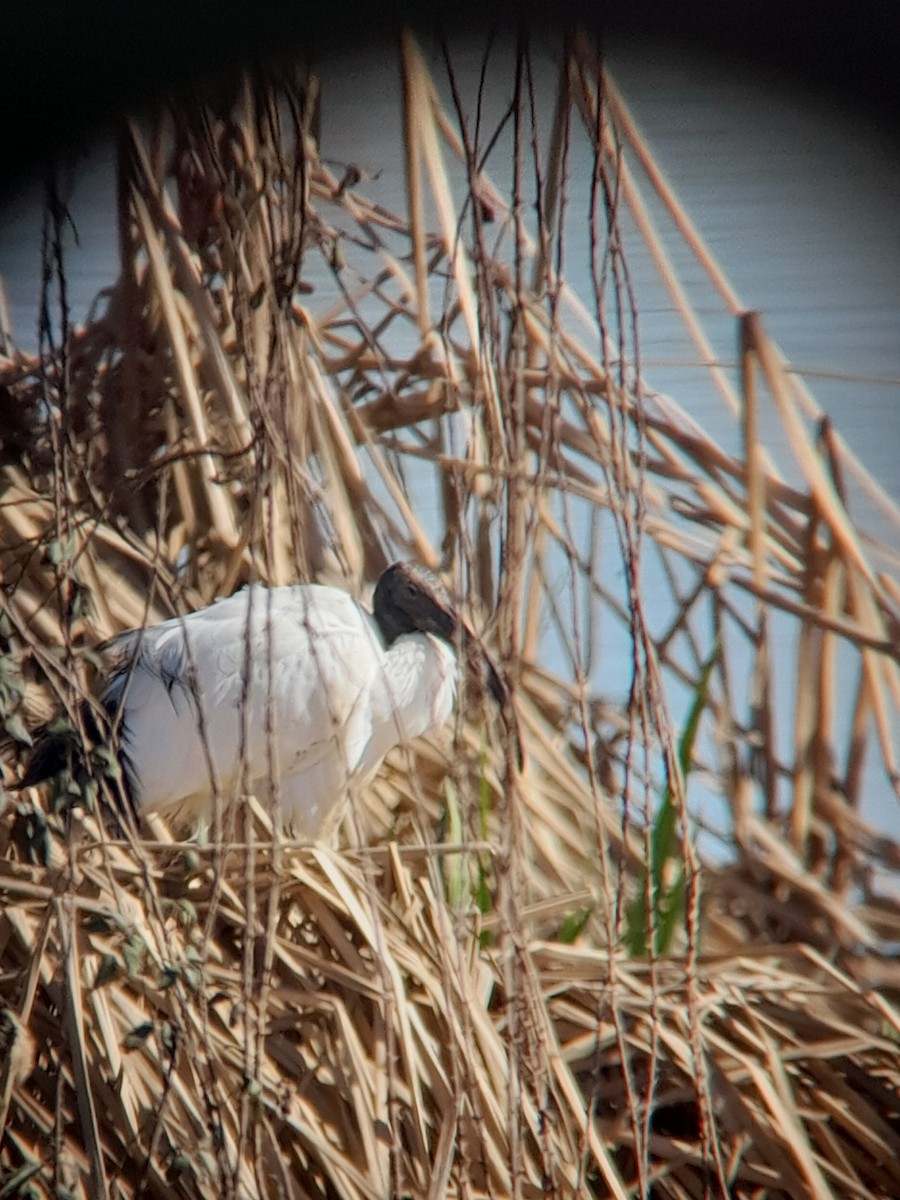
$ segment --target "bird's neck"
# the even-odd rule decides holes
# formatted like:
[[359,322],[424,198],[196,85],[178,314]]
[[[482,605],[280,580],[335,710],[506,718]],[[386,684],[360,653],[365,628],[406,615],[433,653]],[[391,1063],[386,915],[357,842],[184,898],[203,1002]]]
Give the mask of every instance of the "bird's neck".
[[401,740],[408,740],[430,729],[444,724],[451,714],[456,691],[458,670],[454,650],[442,639],[430,634],[415,633],[403,635],[397,639],[385,654],[385,690],[381,698],[382,718],[389,723],[393,721],[400,726]]

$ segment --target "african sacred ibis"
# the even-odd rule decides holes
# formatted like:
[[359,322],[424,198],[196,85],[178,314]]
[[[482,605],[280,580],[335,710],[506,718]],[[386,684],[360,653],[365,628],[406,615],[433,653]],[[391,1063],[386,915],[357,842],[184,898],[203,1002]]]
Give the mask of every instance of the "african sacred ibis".
[[[276,587],[251,586],[200,611],[118,636],[108,647],[115,665],[100,703],[118,732],[119,755],[128,793],[138,813],[177,810],[180,818],[211,817],[216,789],[227,801],[241,788],[277,802],[276,822],[299,838],[314,840],[332,829],[350,787],[370,780],[391,748],[444,725],[452,710],[458,681],[457,649],[474,647],[471,631],[455,613],[446,590],[432,572],[402,561],[386,569],[376,584],[372,614],[340,588],[315,585]],[[66,757],[51,735],[39,742],[20,787],[40,782],[63,769]],[[485,655],[488,687],[500,702],[504,688],[489,657]]]

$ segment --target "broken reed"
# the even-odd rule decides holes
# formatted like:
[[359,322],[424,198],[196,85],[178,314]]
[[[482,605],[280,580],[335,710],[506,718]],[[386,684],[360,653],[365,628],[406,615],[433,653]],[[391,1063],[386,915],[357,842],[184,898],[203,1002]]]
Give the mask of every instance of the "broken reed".
[[[7,690],[8,719],[78,705],[93,642],[118,630],[203,604],[253,578],[275,583],[317,578],[357,587],[397,554],[447,567],[513,678],[525,769],[466,704],[451,737],[396,756],[347,820],[343,854],[276,844],[251,806],[235,845],[190,846],[159,826],[151,839],[117,841],[90,815],[61,820],[10,810],[2,825],[4,999],[20,1049],[34,1036],[38,1070],[0,1079],[7,1126],[1,1167],[35,1186],[130,1195],[179,1187],[193,1195],[538,1194],[685,1195],[704,1185],[732,1195],[897,1195],[896,1030],[888,946],[898,935],[897,907],[870,879],[897,866],[897,846],[860,817],[864,752],[898,778],[889,729],[900,701],[895,650],[897,586],[869,557],[840,500],[841,477],[855,462],[826,426],[816,447],[799,413],[811,403],[755,318],[744,318],[743,393],[735,392],[673,270],[629,162],[639,163],[736,318],[741,306],[655,168],[614,86],[579,43],[562,64],[547,159],[532,155],[528,56],[517,61],[512,187],[494,184],[448,60],[454,113],[445,113],[415,43],[402,42],[409,218],[370,202],[355,171],[338,176],[317,155],[312,85],[271,89],[245,80],[226,115],[209,107],[165,114],[149,132],[128,125],[119,144],[120,277],[101,312],[40,358],[8,360],[2,508],[3,634],[28,687]],[[603,251],[621,238],[625,210],[648,246],[728,411],[744,415],[744,457],[731,457],[677,405],[634,376],[639,354],[626,260]],[[577,136],[595,148],[594,295],[623,314],[617,325],[555,273],[566,239],[568,160]],[[733,866],[698,869],[688,791],[701,773],[714,775],[731,808]],[[798,631],[793,741],[773,745],[772,624],[777,617]],[[783,421],[803,482],[790,485],[775,472],[752,416],[760,381]],[[680,765],[667,695],[679,685],[706,702],[691,775]],[[639,666],[630,697],[603,672],[597,656],[607,624],[623,629]],[[830,699],[838,645],[859,662],[851,731],[842,743]],[[665,958],[657,939],[667,864],[684,879],[684,919]],[[670,584],[674,600],[665,628],[650,636],[641,587],[650,568]],[[643,893],[648,960],[628,960],[620,949],[629,907]],[[663,794],[669,811],[663,861],[653,860],[653,823]],[[748,654],[755,664],[753,696],[733,685]],[[521,215],[533,191],[544,223],[537,231]],[[492,233],[510,230],[512,258]]]

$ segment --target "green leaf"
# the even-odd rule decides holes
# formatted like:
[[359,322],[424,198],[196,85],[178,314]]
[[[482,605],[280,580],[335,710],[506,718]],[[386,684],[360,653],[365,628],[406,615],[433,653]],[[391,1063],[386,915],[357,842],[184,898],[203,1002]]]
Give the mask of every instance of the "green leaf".
[[147,945],[140,933],[134,932],[127,939],[123,952],[128,975],[132,978],[139,976],[143,970],[147,954]]
[[[678,829],[679,810],[673,800],[671,780],[667,785],[651,832],[649,874],[655,953],[666,954],[684,917],[685,889],[684,873]],[[677,748],[678,766],[686,787],[693,762],[693,751],[702,713],[706,706],[709,682],[713,668],[718,660],[719,646],[717,640],[709,657],[703,665],[698,679],[690,709]],[[638,880],[638,891],[627,906],[623,944],[633,958],[647,954],[647,937],[650,925],[648,909],[648,870],[646,864]]]
[[[177,922],[182,929],[187,930],[195,927],[198,922],[198,916],[196,907],[189,899],[183,898],[176,903],[174,912]],[[186,952],[186,956],[192,948],[189,946]]]
[[480,830],[482,839],[487,840],[489,833],[489,820],[492,804],[492,790],[487,773],[487,756],[486,749],[482,748],[480,764],[479,799]]
[[489,872],[483,862],[479,860],[477,870],[478,878],[476,892],[476,902],[480,913],[487,914],[493,910],[494,905],[493,894],[490,884]]
[[[445,861],[445,872],[447,891],[447,901],[451,911],[458,912],[466,906],[471,892],[467,876],[465,856],[461,854],[447,854]],[[446,797],[446,833],[443,840],[450,845],[459,845],[462,839],[462,825],[457,790],[452,780],[448,776],[443,783]]]
[[163,1046],[170,1055],[174,1057],[177,1046],[177,1027],[170,1021],[164,1021],[160,1029],[160,1039]]
[[182,976],[186,985],[192,992],[199,992],[202,982],[202,971],[195,965],[185,964],[182,969]]
[[175,1155],[172,1159],[167,1168],[167,1179],[171,1182],[175,1181],[185,1174],[193,1171],[193,1165],[190,1156],[182,1152]]
[[120,966],[119,961],[115,955],[111,953],[103,953],[97,971],[94,981],[93,988],[97,989],[118,977],[120,970]]
[[85,917],[84,928],[89,932],[105,934],[118,930],[124,932],[126,927],[122,917],[117,913],[110,910],[99,912],[92,912]]
[[190,875],[196,872],[200,865],[200,857],[196,850],[190,849],[184,852],[182,860],[184,871],[186,875]]
[[77,538],[73,532],[64,539],[52,539],[47,548],[47,559],[51,564],[56,565],[71,561],[75,556],[77,549]]
[[593,906],[589,905],[573,911],[565,918],[560,927],[558,939],[561,943],[570,945],[574,943],[584,930],[593,911]]
[[105,778],[110,779],[119,784],[123,783],[120,763],[116,755],[108,746],[98,745],[92,750],[92,759],[97,774]]
[[16,815],[11,832],[11,838],[22,856],[27,861],[38,864],[46,868],[50,865],[52,842],[49,825],[43,813],[27,802],[17,805]]
[[679,926],[683,924],[685,899],[685,882],[682,868],[660,906],[660,911],[657,921],[657,945],[659,953],[666,953],[670,947]]
[[0,1189],[0,1200],[10,1200],[14,1197],[17,1199],[25,1194],[24,1188],[30,1179],[41,1170],[41,1162],[31,1160],[12,1175],[8,1177]]
[[123,1046],[127,1049],[138,1049],[142,1047],[150,1035],[153,1031],[154,1026],[152,1021],[148,1021],[142,1023],[135,1027],[127,1034],[123,1040]]
[[[492,863],[489,855],[478,855],[476,901],[479,911],[483,915],[492,912],[494,908],[494,894],[492,886]],[[479,797],[479,809],[480,831],[483,840],[488,840],[490,828],[489,823],[493,794],[488,777],[487,769],[488,759],[486,749],[483,743],[480,762]],[[491,936],[488,930],[483,930],[480,935],[479,942],[481,949],[485,948],[491,941]]]
[[163,968],[158,986],[162,990],[168,989],[176,983],[180,976],[180,972],[178,968],[169,964]]

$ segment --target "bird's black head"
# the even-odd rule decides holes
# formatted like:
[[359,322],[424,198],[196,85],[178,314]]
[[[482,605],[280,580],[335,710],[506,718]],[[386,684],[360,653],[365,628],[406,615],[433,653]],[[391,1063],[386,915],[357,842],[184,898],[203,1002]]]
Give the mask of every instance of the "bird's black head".
[[388,646],[404,634],[418,632],[435,634],[453,645],[458,641],[469,655],[480,655],[488,687],[498,704],[502,705],[506,691],[491,657],[477,642],[467,624],[457,617],[453,603],[447,590],[436,575],[419,565],[408,562],[397,562],[385,570],[379,578],[374,594],[373,615]]
[[373,612],[386,643],[390,645],[401,635],[415,632],[432,633],[452,643],[457,631],[457,622],[449,594],[438,578],[425,568],[409,562],[397,562],[385,570],[379,578],[374,595]]

